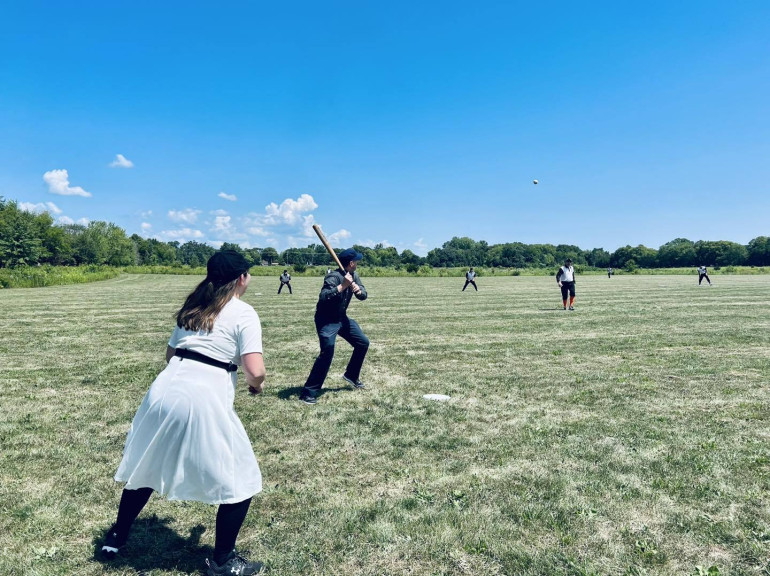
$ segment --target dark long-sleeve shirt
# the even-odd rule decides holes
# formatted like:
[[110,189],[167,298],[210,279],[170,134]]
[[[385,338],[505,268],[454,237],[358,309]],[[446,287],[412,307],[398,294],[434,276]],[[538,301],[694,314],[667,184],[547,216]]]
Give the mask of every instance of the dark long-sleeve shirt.
[[316,315],[317,319],[323,322],[336,322],[341,320],[346,315],[346,311],[353,296],[360,300],[365,300],[368,296],[367,292],[358,275],[355,271],[352,274],[354,282],[358,285],[361,290],[360,294],[354,294],[351,286],[339,293],[338,288],[344,281],[344,274],[338,268],[325,276],[323,286],[320,293],[316,309]]

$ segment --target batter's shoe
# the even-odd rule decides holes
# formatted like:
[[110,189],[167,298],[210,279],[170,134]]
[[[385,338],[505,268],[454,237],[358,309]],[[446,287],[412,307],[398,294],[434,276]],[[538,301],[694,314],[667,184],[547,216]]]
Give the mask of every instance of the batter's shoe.
[[573,306],[569,306],[569,310],[572,311],[574,311],[574,307]]
[[120,535],[115,530],[114,524],[109,530],[102,545],[101,550],[102,557],[108,560],[113,560],[118,553],[120,548],[124,546],[127,540],[127,536]]
[[299,400],[304,403],[308,405],[315,405],[317,402],[317,398],[314,396],[308,394],[306,395],[300,395]]
[[263,562],[250,562],[240,555],[234,549],[230,554],[227,560],[219,566],[214,560],[206,559],[207,572],[207,576],[218,576],[222,575],[237,576],[252,576],[261,573],[264,567]]
[[354,380],[349,377],[348,376],[343,374],[342,378],[350,384],[356,389],[364,389],[365,387],[364,383],[358,379]]

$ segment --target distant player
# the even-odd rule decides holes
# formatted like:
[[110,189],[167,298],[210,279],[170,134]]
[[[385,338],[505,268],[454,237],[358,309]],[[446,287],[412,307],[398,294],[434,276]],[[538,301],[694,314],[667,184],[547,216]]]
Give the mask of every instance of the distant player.
[[278,290],[278,294],[280,294],[283,287],[286,286],[291,294],[293,294],[292,289],[290,282],[291,280],[291,276],[286,269],[282,273],[279,278],[280,282],[280,285]]
[[613,274],[613,268],[609,266],[607,270],[608,278],[611,278]]
[[699,266],[697,270],[698,271],[699,279],[698,284],[701,285],[702,280],[705,278],[709,285],[710,286],[712,285],[709,278],[706,267],[704,266]]
[[571,259],[565,259],[565,264],[559,270],[556,275],[556,280],[561,290],[564,310],[567,310],[568,296],[569,294],[569,310],[574,310],[575,288],[575,274]]
[[475,290],[479,291],[475,282],[476,273],[473,267],[470,267],[469,271],[465,275],[466,280],[464,286],[462,290],[463,292],[467,288],[468,284],[472,284]]

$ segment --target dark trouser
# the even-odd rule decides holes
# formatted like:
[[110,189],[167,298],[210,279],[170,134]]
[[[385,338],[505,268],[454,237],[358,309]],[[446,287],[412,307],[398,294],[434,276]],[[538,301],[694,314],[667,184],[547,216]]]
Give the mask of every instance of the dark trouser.
[[561,290],[562,298],[566,302],[568,295],[574,298],[575,296],[575,281],[571,282],[562,282]]
[[280,294],[282,289],[284,286],[288,287],[290,294],[292,294],[292,288],[289,282],[285,283],[281,282],[280,286],[279,287],[278,294]]
[[471,280],[466,280],[465,284],[462,290],[462,291],[466,291],[465,290],[468,285],[468,284],[472,284],[474,288],[476,291],[478,290],[476,285],[475,281]]
[[[244,521],[250,505],[251,498],[237,503],[219,505],[216,522],[216,527],[214,559],[217,564],[221,564],[224,558],[234,549],[237,536]],[[153,491],[153,488],[141,488],[134,490],[124,489],[121,498],[117,520],[113,529],[125,538],[128,534],[133,523],[148,501]]]
[[320,390],[327,375],[333,359],[337,334],[353,346],[354,349],[344,374],[353,381],[359,380],[361,370],[370,342],[357,323],[345,315],[339,322],[324,323],[316,317],[315,321],[320,345],[320,354],[316,359],[304,387],[302,394],[316,396]]
[[699,280],[698,284],[700,285],[702,281],[705,278],[707,280],[708,284],[711,284],[710,280],[707,274],[699,274]]

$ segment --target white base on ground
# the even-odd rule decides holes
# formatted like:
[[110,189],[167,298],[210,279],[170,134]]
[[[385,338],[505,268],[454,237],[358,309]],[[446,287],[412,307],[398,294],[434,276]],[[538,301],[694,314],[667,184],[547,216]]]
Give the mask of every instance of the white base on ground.
[[423,397],[424,399],[438,401],[446,401],[450,399],[450,396],[441,394],[425,394]]

